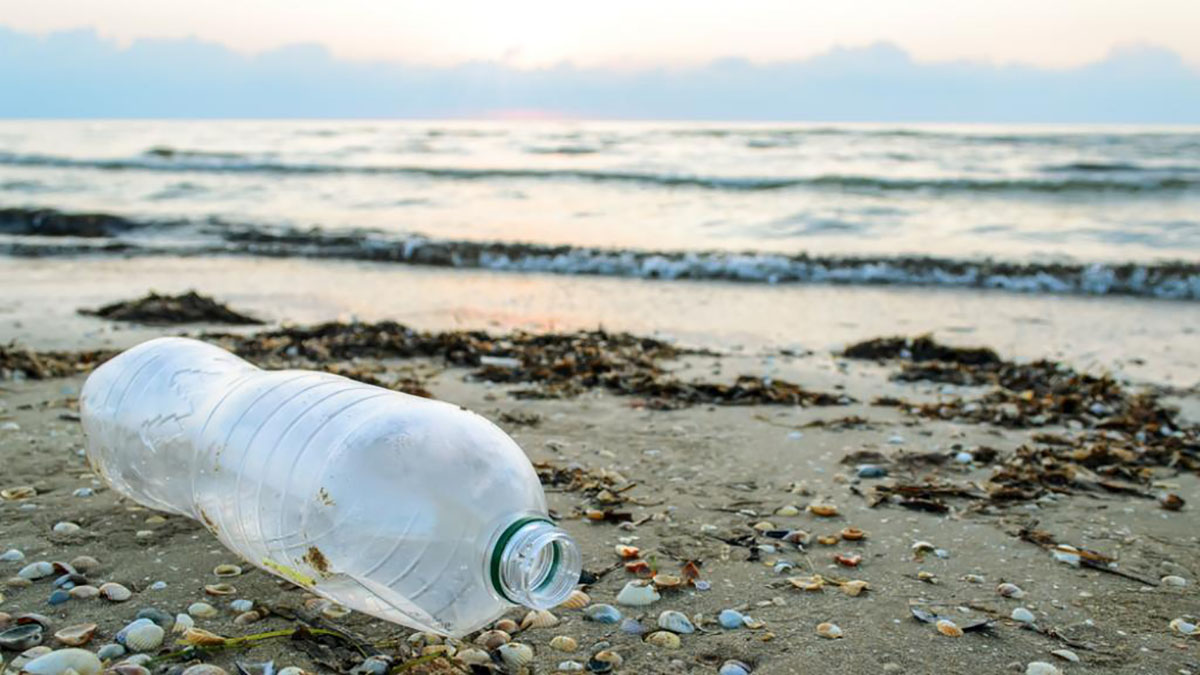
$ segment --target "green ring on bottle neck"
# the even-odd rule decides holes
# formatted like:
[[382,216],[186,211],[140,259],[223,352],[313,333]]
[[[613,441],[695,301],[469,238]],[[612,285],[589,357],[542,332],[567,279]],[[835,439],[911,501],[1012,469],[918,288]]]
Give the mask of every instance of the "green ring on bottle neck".
[[[521,604],[506,593],[501,582],[501,570],[503,553],[508,543],[518,531],[528,524],[536,522],[544,522],[554,525],[553,521],[543,517],[524,517],[509,525],[500,536],[492,552],[490,563],[490,571],[493,588],[506,600],[515,604]],[[551,582],[560,564],[560,554],[557,542],[553,545],[551,565],[550,569],[545,578],[535,591],[545,587]]]

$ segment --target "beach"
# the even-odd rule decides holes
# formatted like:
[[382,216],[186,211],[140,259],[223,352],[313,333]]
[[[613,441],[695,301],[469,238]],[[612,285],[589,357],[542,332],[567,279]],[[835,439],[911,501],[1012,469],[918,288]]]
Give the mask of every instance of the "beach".
[[[340,367],[388,382],[418,382],[430,395],[480,412],[509,432],[542,472],[551,511],[582,547],[585,570],[599,578],[584,587],[593,605],[607,602],[650,631],[663,610],[682,611],[697,628],[674,649],[647,643],[628,626],[584,620],[585,610],[558,608],[555,626],[514,631],[513,640],[533,647],[532,672],[554,672],[566,660],[585,665],[597,650],[617,651],[622,660],[617,673],[713,672],[732,659],[759,673],[838,672],[1024,672],[1029,662],[1045,661],[1067,672],[1195,672],[1198,642],[1169,628],[1170,620],[1195,614],[1198,541],[1190,512],[1200,495],[1196,471],[1157,465],[1109,490],[1078,482],[1022,487],[1020,496],[988,498],[999,469],[1021,446],[1046,448],[1051,436],[1084,437],[1092,432],[1076,419],[1032,425],[994,424],[959,417],[932,418],[886,402],[901,398],[910,406],[981,396],[992,388],[893,379],[905,358],[854,359],[824,351],[743,354],[705,350],[663,360],[660,380],[731,383],[770,364],[773,381],[743,392],[660,388],[658,398],[611,386],[553,387],[563,398],[528,398],[534,380],[506,384],[470,365],[430,357],[386,358],[385,353],[302,365]],[[4,487],[33,486],[37,496],[0,502],[5,548],[23,551],[23,562],[0,563],[7,578],[32,561],[94,556],[101,565],[87,580],[119,582],[134,592],[127,602],[76,599],[49,607],[50,578],[3,591],[2,612],[46,614],[52,630],[93,621],[100,626],[90,647],[105,644],[143,608],[154,607],[173,615],[202,600],[218,608],[217,617],[196,619],[196,626],[228,638],[297,627],[309,597],[303,590],[236,559],[198,524],[180,516],[160,516],[121,498],[88,471],[75,401],[84,373],[38,379],[10,372],[3,385],[0,454],[5,464]],[[276,639],[211,654],[211,661],[226,668],[265,661],[316,671],[351,667],[345,648],[315,647],[297,639]],[[616,547],[632,546],[663,575],[678,575],[692,561],[705,584],[662,588],[661,599],[644,607],[621,606],[614,598],[637,574],[627,571]],[[403,663],[429,644],[411,631],[357,614],[327,620]],[[1196,392],[1161,392],[1180,412],[1185,461],[1195,462]],[[1112,558],[1120,575],[1059,560],[1043,538]],[[945,483],[964,491],[928,494],[907,505],[878,487]],[[36,350],[40,338],[66,354],[113,346],[95,338],[104,331],[68,344],[26,332],[21,343]],[[230,598],[250,600],[272,612],[253,624],[235,624]],[[578,485],[598,480],[619,495],[597,521],[595,493]],[[922,611],[971,629],[955,638],[914,617]],[[267,343],[252,337],[210,338],[249,355]],[[715,620],[727,608],[749,617],[740,628],[722,628]],[[405,672],[468,672],[439,659]],[[225,580],[237,588],[234,596],[208,596],[203,588]],[[568,654],[549,647],[552,637],[574,637],[579,650]],[[244,568],[240,577],[217,579],[212,570],[229,562]],[[806,547],[771,537],[776,532],[807,532]],[[130,343],[165,329],[142,326],[121,339]],[[859,477],[862,463],[886,467],[886,477]],[[50,376],[71,357],[42,354]],[[1170,492],[1183,500],[1182,511],[1165,509],[1160,498]],[[838,584],[865,580],[868,589],[853,597]],[[820,637],[818,624],[839,626],[842,638]],[[829,397],[800,398],[784,382]],[[1001,583],[1019,586],[1020,598],[1000,595]],[[1012,619],[1018,607],[1033,613],[1031,625]],[[372,323],[337,330],[372,335]],[[80,525],[76,533],[55,532],[60,521]],[[278,367],[278,358],[259,352],[253,358]],[[219,326],[166,329],[197,334]],[[820,590],[802,590],[818,574]],[[508,616],[519,622],[526,612],[515,608]],[[272,327],[236,330],[249,336]]]

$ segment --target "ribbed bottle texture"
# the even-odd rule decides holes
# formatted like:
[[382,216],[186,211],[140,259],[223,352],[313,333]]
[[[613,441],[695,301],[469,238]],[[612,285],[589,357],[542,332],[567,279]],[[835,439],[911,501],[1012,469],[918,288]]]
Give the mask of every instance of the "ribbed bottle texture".
[[[400,624],[451,635],[461,635],[494,620],[514,601],[532,605],[555,604],[579,576],[579,555],[566,535],[544,536],[546,554],[503,550],[502,535],[516,524],[526,527],[523,542],[533,527],[547,528],[545,496],[527,458],[507,435],[479,416],[452,405],[397,393],[326,373],[261,370],[212,345],[182,338],[162,338],[136,346],[95,370],[83,388],[81,406],[91,465],[118,491],[146,506],[193,517],[247,561],[350,607]],[[494,570],[504,562],[544,568],[524,574],[556,597],[540,597],[534,588],[508,592]]]

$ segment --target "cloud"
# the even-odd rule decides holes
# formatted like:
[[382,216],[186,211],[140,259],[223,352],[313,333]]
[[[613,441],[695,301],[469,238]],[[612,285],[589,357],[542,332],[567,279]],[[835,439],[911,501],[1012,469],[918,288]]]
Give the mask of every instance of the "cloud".
[[381,117],[414,118],[520,116],[643,119],[994,122],[1123,122],[1200,123],[1200,72],[1187,66],[1174,51],[1147,45],[1117,48],[1101,61],[1068,70],[967,62],[919,63],[897,46],[885,43],[855,48],[838,48],[804,60],[764,64],[729,57],[692,68],[664,68],[629,71],[567,65],[525,71],[494,62],[473,62],[447,67],[337,61],[322,45],[293,45],[250,56],[199,40],[138,40],[123,48],[87,29],[38,36],[0,28],[0,117]]

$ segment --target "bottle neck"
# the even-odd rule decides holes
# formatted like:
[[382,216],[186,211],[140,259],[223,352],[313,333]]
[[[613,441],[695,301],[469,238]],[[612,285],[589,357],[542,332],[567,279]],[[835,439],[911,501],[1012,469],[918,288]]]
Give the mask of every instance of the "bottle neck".
[[493,587],[500,595],[511,602],[537,609],[549,609],[562,603],[577,584],[582,566],[581,555],[575,542],[562,530],[543,517],[527,517],[516,521],[507,527],[497,540],[490,557],[490,576]]

